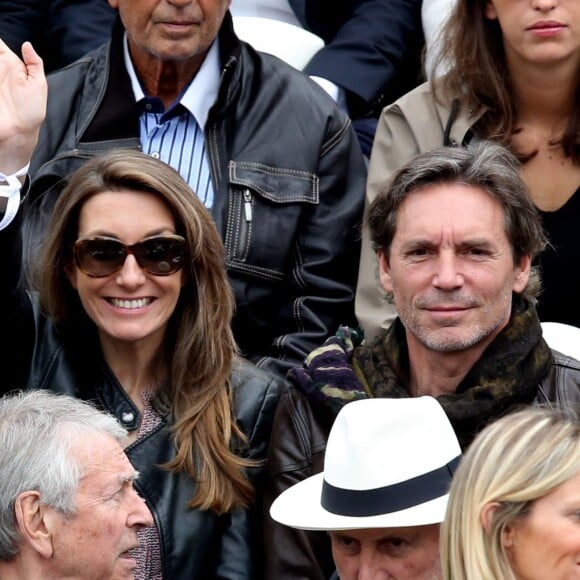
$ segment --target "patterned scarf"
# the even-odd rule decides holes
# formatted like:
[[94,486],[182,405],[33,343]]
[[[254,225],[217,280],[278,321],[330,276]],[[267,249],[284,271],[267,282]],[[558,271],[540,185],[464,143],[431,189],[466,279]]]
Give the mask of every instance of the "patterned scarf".
[[[536,398],[538,386],[551,370],[552,353],[543,338],[535,307],[515,297],[510,322],[494,340],[460,383],[454,394],[437,397],[449,417],[463,448],[469,444],[477,432],[491,420],[497,418],[515,406],[530,403]],[[408,397],[409,371],[407,346],[404,327],[398,319],[370,345],[362,345],[362,331],[342,326],[337,333],[307,357],[303,367],[290,370],[289,377],[308,398],[315,414],[328,431],[341,407],[350,401],[372,397]]]

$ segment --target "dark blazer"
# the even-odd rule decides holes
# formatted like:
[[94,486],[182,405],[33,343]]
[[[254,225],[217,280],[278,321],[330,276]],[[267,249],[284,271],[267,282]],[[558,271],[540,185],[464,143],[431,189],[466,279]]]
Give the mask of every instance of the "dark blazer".
[[420,12],[422,0],[288,0],[303,27],[324,39],[326,46],[317,53],[304,70],[308,75],[324,77],[346,90],[350,117],[355,119],[360,116],[378,116],[382,108],[417,85],[421,76],[421,53],[423,42]]
[[20,47],[24,41],[31,41],[36,50],[44,60],[45,70],[49,72],[67,65],[109,40],[116,12],[105,0],[0,0],[0,37],[16,54],[20,54]]

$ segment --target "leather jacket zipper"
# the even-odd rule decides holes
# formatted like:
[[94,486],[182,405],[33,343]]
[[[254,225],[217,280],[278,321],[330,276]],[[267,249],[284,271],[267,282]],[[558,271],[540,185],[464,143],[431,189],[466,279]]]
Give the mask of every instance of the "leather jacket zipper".
[[243,194],[244,200],[244,207],[245,221],[249,224],[252,220],[252,197],[249,189],[245,189]]
[[249,189],[244,189],[243,194],[243,216],[240,222],[238,245],[238,255],[239,259],[244,260],[246,259],[249,248],[249,242],[253,216],[252,195]]

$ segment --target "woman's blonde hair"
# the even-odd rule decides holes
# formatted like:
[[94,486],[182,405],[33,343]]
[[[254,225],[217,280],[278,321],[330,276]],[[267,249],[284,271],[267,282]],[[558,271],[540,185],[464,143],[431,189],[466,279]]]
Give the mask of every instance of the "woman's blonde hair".
[[[531,407],[503,417],[488,425],[475,439],[465,454],[452,482],[445,520],[441,528],[441,558],[444,578],[450,580],[516,580],[502,540],[506,525],[520,517],[525,517],[534,501],[544,496],[580,472],[580,420],[577,409],[554,409],[542,407]],[[496,504],[485,527],[482,523],[482,511],[491,504]]]
[[164,352],[168,374],[156,397],[175,417],[174,434],[177,454],[165,467],[176,472],[185,471],[198,485],[189,506],[223,513],[250,503],[254,489],[245,474],[245,468],[254,464],[238,454],[246,441],[233,416],[229,379],[236,360],[237,348],[231,329],[234,301],[226,270],[223,244],[210,214],[177,171],[166,164],[147,155],[133,150],[112,150],[88,161],[75,172],[58,198],[39,257],[35,281],[42,307],[61,329],[86,325],[87,317],[75,289],[71,287],[65,272],[73,263],[73,245],[78,236],[78,221],[81,208],[90,197],[104,191],[132,190],[153,193],[163,200],[173,214],[177,233],[187,239],[188,259],[183,270],[186,280],[175,310],[171,317]]

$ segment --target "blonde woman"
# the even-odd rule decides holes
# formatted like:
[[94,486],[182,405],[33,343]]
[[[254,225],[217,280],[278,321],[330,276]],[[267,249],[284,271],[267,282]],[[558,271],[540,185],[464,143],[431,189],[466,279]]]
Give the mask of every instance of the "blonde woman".
[[561,410],[533,407],[506,416],[492,423],[478,435],[466,453],[452,483],[446,518],[441,530],[442,566],[447,580],[566,580],[578,577],[580,561],[580,420],[577,410]]

